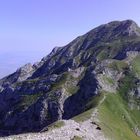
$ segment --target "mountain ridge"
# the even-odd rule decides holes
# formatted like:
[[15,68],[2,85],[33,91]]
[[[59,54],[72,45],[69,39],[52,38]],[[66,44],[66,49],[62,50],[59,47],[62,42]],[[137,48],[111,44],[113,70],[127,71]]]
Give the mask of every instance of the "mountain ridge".
[[[115,24],[120,24],[124,25],[122,24],[126,25],[124,24],[128,25],[128,29],[129,27],[130,29],[132,24],[134,27],[134,28],[138,28],[138,25],[132,20],[125,20],[123,21],[116,21],[110,22],[106,24],[103,24],[91,30],[85,34],[81,36],[78,37],[65,46],[63,47],[55,47],[50,54],[49,54],[45,57],[42,58],[40,62],[37,62],[32,65],[33,67],[37,67],[38,68],[41,63],[45,62],[48,58],[54,55],[55,53],[63,48],[67,47],[71,45],[71,43],[74,44],[72,43],[78,40],[84,36],[87,36],[93,32],[100,29],[101,28],[105,28],[105,26],[107,26],[117,23]],[[31,67],[31,65],[32,64],[28,63],[24,65],[23,68],[27,66]],[[135,29],[131,31],[131,28],[130,31],[135,33]],[[140,35],[139,33],[138,35],[136,31],[136,36],[137,35],[138,36],[140,36]],[[138,32],[140,33],[140,31]]]

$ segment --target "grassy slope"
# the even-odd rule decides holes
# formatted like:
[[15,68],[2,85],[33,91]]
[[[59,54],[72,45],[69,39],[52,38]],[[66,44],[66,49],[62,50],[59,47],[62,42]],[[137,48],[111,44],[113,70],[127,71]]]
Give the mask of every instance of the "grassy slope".
[[85,107],[85,111],[82,113],[72,118],[74,120],[77,122],[82,122],[87,120],[91,118],[93,111],[94,113],[95,107],[96,107],[100,104],[99,103],[103,98],[103,94],[100,94],[92,98],[91,99],[86,105]]
[[63,127],[65,124],[63,121],[57,121],[52,124],[48,126],[48,129],[51,130]]
[[[110,93],[104,93],[101,95],[105,95],[106,97],[106,98],[102,104],[98,106],[99,111],[99,115],[100,125],[106,137],[111,139],[112,140],[140,140],[140,138],[135,135],[132,130],[132,128],[133,128],[139,124],[140,124],[140,111],[136,110],[129,110],[128,106],[119,93],[118,94]],[[95,106],[92,108],[79,115],[74,117],[73,119],[78,122],[84,121],[90,118]],[[100,99],[102,99],[101,97]]]
[[132,130],[132,128],[136,126],[138,124],[140,124],[140,111],[135,111],[137,110],[130,111],[125,103],[119,94],[112,94],[110,93],[106,95],[106,99],[105,100],[101,105],[99,108],[99,118],[101,122],[101,124],[100,124],[106,136],[113,140],[140,140],[140,138],[135,135]]
[[77,84],[80,79],[81,79],[82,75],[79,79],[79,76],[78,78],[74,78],[69,72],[64,72],[66,73],[63,73],[60,79],[56,83],[52,85],[51,91],[54,91],[62,88],[66,88],[65,89],[69,95],[75,94],[78,90],[79,88],[80,87],[76,84],[75,86],[75,81]]
[[139,77],[140,75],[140,55],[139,55],[133,60],[132,65],[132,69]]

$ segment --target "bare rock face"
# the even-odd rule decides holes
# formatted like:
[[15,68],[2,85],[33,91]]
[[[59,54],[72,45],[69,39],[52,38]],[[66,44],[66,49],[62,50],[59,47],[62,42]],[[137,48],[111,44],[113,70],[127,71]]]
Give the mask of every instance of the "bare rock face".
[[123,75],[121,71],[120,74],[118,71],[113,69],[110,67],[108,66],[111,65],[113,62],[113,60],[108,60],[110,59],[104,61],[103,60],[101,64],[100,62],[100,64],[96,66],[95,70],[95,74],[99,84],[100,88],[105,91],[114,93],[116,92],[118,87],[118,83],[117,83],[120,78],[124,76]]
[[126,22],[125,20],[124,25],[129,27],[127,28],[126,33],[128,33],[129,36],[140,36],[140,30],[138,26],[134,21],[130,20],[127,21]]
[[35,70],[31,64],[29,64],[31,63],[27,64],[20,68],[14,73],[0,80],[0,86],[2,91],[3,88],[7,88],[7,87],[12,85],[13,84],[17,82],[21,82],[25,80],[31,76],[32,76],[32,75]]
[[16,71],[19,75],[17,81],[20,82],[25,80],[30,77],[31,77],[32,73],[33,75],[34,69],[32,65],[32,64],[29,63],[27,64]]

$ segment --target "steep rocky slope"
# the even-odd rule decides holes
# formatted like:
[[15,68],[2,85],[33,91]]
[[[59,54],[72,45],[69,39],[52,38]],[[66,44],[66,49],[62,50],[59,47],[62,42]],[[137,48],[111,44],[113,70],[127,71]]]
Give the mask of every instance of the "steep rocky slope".
[[[115,21],[100,26],[77,38],[67,45],[63,47],[57,47],[47,56],[43,58],[40,62],[33,65],[28,64],[18,70],[14,73],[0,80],[0,132],[1,136],[4,136],[29,132],[43,132],[29,135],[23,135],[19,136],[21,139],[29,136],[29,139],[37,139],[36,135],[48,139],[56,139],[56,137],[64,138],[66,136],[67,139],[87,139],[92,140],[97,139],[101,140],[110,138],[114,140],[136,140],[140,139],[140,60],[140,29],[134,21],[128,20],[124,21]],[[55,126],[62,127],[53,130]],[[58,120],[64,120],[60,123]]]

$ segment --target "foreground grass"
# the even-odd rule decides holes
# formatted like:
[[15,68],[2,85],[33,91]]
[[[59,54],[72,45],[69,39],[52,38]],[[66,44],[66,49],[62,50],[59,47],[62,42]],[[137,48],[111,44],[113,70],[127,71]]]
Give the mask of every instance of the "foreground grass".
[[91,118],[92,112],[93,114],[94,109],[90,109],[72,118],[74,121],[79,122],[83,122]]
[[139,76],[140,76],[140,55],[139,55],[133,60],[132,65],[132,69],[134,72],[135,73]]
[[48,126],[48,129],[51,130],[63,127],[65,124],[63,121],[57,121],[52,124]]
[[99,114],[100,124],[106,136],[112,140],[140,140],[140,137],[137,137],[134,133],[132,129],[137,125],[140,124],[140,111],[135,110],[131,111],[128,108],[128,107],[123,100],[120,95],[121,94],[107,94],[106,97],[105,101],[100,105],[99,110]]

